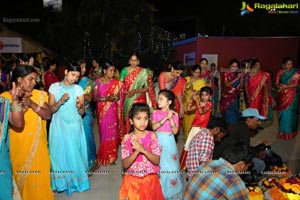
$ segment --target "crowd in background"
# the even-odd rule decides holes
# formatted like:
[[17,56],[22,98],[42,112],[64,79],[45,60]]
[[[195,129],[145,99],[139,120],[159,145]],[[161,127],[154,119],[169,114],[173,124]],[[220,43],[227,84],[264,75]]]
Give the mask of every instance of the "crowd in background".
[[[23,55],[16,60],[1,67],[0,98],[1,117],[0,157],[2,177],[0,185],[7,188],[2,194],[9,199],[15,198],[30,199],[54,199],[53,191],[64,192],[69,196],[74,192],[82,192],[90,189],[89,176],[102,165],[114,165],[118,157],[118,150],[121,145],[123,167],[126,171],[120,191],[120,199],[144,197],[150,194],[134,194],[130,192],[136,182],[140,188],[153,188],[155,195],[154,199],[177,199],[188,198],[187,191],[194,190],[190,186],[184,191],[181,170],[186,171],[191,184],[196,171],[200,165],[213,159],[224,158],[233,151],[220,148],[222,141],[228,148],[236,142],[236,137],[230,141],[229,127],[239,126],[249,132],[249,136],[255,132],[260,119],[272,124],[275,101],[278,113],[279,127],[277,137],[289,140],[298,134],[299,96],[299,70],[293,66],[292,58],[286,57],[278,65],[278,72],[273,81],[272,74],[264,70],[264,66],[258,59],[230,60],[227,67],[220,70],[216,63],[208,63],[207,59],[201,58],[198,64],[189,67],[189,71],[180,61],[169,64],[166,71],[160,72],[155,78],[152,69],[142,67],[138,54],[134,52],[129,56],[128,65],[119,71],[113,63],[108,61],[101,63],[94,58],[91,64],[82,59],[60,66],[54,59],[44,58],[42,64],[35,62],[34,58]],[[185,144],[181,156],[176,146],[177,136],[182,131]],[[100,142],[97,150],[94,137],[93,120],[97,121]],[[230,168],[243,159],[245,153],[235,163],[229,159],[218,160]],[[254,163],[254,170],[261,171],[265,168],[260,160],[249,159]],[[210,164],[218,169],[219,162]],[[245,138],[245,144],[249,147],[249,138]],[[222,153],[217,154],[218,147]],[[246,120],[239,125],[241,119]],[[241,196],[246,195],[241,191]]]

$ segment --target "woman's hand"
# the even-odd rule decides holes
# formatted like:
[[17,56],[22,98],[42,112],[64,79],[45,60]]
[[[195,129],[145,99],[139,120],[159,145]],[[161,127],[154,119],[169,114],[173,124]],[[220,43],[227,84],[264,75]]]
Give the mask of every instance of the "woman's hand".
[[12,85],[12,92],[11,90],[12,97],[12,101],[14,101],[18,100],[23,96],[24,92],[25,91],[23,91],[21,86],[16,86],[15,82],[13,82]]
[[285,88],[286,90],[286,85],[282,84],[279,84],[279,87],[278,92],[282,92]]
[[125,96],[126,94],[128,98],[129,96],[129,98],[133,96],[135,93],[135,91],[133,90],[131,91],[127,91],[123,92],[125,93]]
[[184,114],[184,105],[181,105],[180,107],[179,118],[183,118]]
[[83,103],[81,102],[80,101],[79,97],[77,97],[76,102],[76,106],[79,111],[83,106]]
[[32,101],[30,98],[32,96],[32,92],[30,91],[26,91],[23,95],[22,100],[21,98],[21,102],[23,106],[24,110],[25,110],[30,107],[31,107]]

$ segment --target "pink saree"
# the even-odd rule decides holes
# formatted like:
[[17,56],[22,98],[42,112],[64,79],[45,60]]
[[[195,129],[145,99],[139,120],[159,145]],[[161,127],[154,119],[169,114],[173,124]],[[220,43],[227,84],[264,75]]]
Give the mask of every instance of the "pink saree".
[[[122,121],[121,110],[122,106],[120,101],[114,102],[110,102],[106,101],[104,102],[97,102],[98,128],[99,128],[100,144],[99,149],[97,154],[97,158],[98,164],[102,165],[106,165],[112,163],[116,160],[118,155],[119,135],[120,131],[124,130]],[[101,97],[108,96],[111,94],[117,95],[122,93],[122,82],[121,82],[113,78],[110,82],[102,84],[98,79],[96,83],[98,87],[98,96]]]

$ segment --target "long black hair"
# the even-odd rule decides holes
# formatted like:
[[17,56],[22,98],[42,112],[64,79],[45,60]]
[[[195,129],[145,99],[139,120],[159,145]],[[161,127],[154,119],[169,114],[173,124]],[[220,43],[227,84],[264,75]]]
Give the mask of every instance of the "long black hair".
[[32,73],[37,73],[36,69],[31,66],[27,65],[23,65],[21,64],[17,66],[12,72],[12,76],[10,85],[9,89],[13,88],[12,87],[12,82],[18,83],[18,78],[22,78]]

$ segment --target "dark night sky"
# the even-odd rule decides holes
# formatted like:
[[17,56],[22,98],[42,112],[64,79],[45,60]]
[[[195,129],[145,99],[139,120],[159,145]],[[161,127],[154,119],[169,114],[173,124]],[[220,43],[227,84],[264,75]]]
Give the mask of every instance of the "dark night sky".
[[[300,14],[278,15],[272,15],[255,10],[255,12],[244,16],[240,16],[240,9],[242,4],[242,0],[219,1],[205,0],[200,1],[190,0],[185,0],[177,2],[169,0],[145,0],[158,9],[156,16],[158,19],[161,27],[178,35],[181,33],[186,33],[187,37],[192,37],[198,34],[196,33],[206,34],[213,36],[296,36],[300,36]],[[31,17],[42,16],[42,12],[37,9],[31,9],[34,7],[42,7],[43,5],[42,0],[33,0],[27,1],[11,0],[6,2],[6,6],[0,6],[0,17],[23,17],[21,16]],[[287,3],[291,3],[300,2],[299,0],[248,0],[247,3],[253,4],[254,2],[267,3],[282,2]],[[38,24],[27,24],[25,28],[20,24],[9,24],[10,27],[14,27],[28,31],[40,28]],[[64,2],[80,3],[83,0],[64,0]]]
[[[221,1],[198,1],[195,6],[196,1],[188,0],[181,1],[175,4],[174,1],[166,0],[163,1],[155,0],[148,1],[156,6],[155,7],[160,11],[156,14],[160,19],[160,23],[162,27],[178,34],[184,32],[189,36],[193,36],[198,33],[211,35],[214,36],[271,36],[300,36],[300,9],[298,8],[298,14],[269,14],[264,10],[255,10],[253,13],[242,16],[240,15],[242,4],[242,0]],[[300,0],[249,0],[244,2],[246,2],[252,5],[256,2],[263,3],[299,3],[300,7]]]

